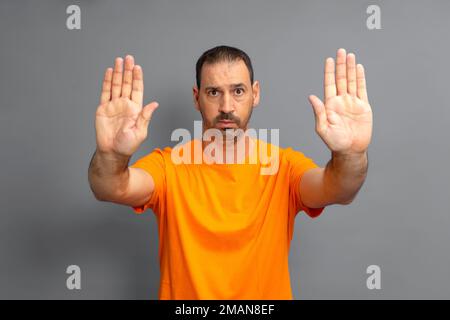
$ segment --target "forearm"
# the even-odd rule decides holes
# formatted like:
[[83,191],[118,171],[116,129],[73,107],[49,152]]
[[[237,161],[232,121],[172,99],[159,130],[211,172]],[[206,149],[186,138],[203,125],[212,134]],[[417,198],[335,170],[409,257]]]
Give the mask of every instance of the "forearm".
[[128,165],[130,157],[123,157],[100,153],[97,149],[91,161],[88,172],[88,177],[91,189],[97,199],[103,201],[113,201],[122,195],[123,195],[126,190],[128,185],[129,175]]
[[332,203],[345,204],[351,203],[363,184],[367,175],[368,165],[368,157],[367,152],[355,154],[345,154],[332,152],[332,157],[326,166],[324,176],[324,191],[328,198]]

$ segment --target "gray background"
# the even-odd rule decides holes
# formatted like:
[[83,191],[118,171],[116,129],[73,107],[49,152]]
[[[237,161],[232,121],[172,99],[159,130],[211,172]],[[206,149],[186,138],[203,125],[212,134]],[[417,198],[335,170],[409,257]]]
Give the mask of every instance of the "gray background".
[[[448,143],[450,62],[448,56],[450,1],[209,1],[10,1],[0,2],[1,142],[0,196],[0,299],[61,299],[156,299],[159,281],[156,218],[150,210],[140,216],[134,214],[131,208],[95,200],[88,185],[87,170],[95,145],[94,114],[98,103],[101,79],[105,68],[112,65],[114,57],[131,53],[143,67],[145,78],[145,101],[157,100],[161,105],[154,115],[148,138],[131,162],[157,148],[173,144],[169,138],[173,129],[183,127],[193,131],[193,121],[201,119],[191,103],[195,62],[202,52],[218,44],[235,45],[250,54],[262,91],[261,103],[253,114],[252,125],[256,128],[279,128],[282,147],[291,146],[311,157],[323,167],[331,155],[314,130],[314,116],[306,96],[312,93],[322,96],[323,61],[340,47],[356,53],[358,61],[366,66],[369,97],[374,114],[374,131],[369,153],[370,165],[368,177],[356,200],[349,206],[329,206],[317,220],[303,214],[297,217],[290,258],[292,288],[296,299],[385,299],[450,298],[450,218],[448,204],[450,189],[450,152]],[[72,264],[80,265],[82,274],[82,289],[70,291],[66,288],[66,267]],[[381,5],[382,30],[367,30],[366,25],[366,7],[371,4]],[[81,31],[66,29],[66,6],[77,3],[81,8]],[[373,264],[381,266],[381,290],[368,290],[366,286],[366,267]]]

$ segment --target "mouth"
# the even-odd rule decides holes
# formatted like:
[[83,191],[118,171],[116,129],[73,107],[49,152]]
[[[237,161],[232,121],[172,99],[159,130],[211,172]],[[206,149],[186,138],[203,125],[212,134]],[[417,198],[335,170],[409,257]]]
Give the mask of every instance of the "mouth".
[[234,121],[230,120],[219,120],[217,123],[217,127],[222,128],[231,128],[236,127],[236,123]]

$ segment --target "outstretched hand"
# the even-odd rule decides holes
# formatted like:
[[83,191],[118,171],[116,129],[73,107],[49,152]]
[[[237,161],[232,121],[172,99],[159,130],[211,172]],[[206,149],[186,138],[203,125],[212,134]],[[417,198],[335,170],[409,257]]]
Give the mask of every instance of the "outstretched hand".
[[316,122],[316,131],[331,151],[334,152],[348,154],[353,153],[364,153],[367,149],[371,139],[372,129],[372,112],[367,95],[364,67],[360,64],[356,64],[356,60],[355,55],[351,53],[347,54],[344,49],[337,50],[336,66],[333,58],[327,58],[325,63],[324,86],[324,103],[315,95],[309,96],[309,100],[314,110]]
[[134,64],[134,58],[128,54],[125,59],[125,71],[123,67],[124,62],[122,58],[116,58],[114,68],[107,68],[104,77],[100,102],[96,112],[96,118],[95,122],[97,143],[97,150],[104,153],[112,154],[122,156],[131,156],[138,148],[141,143],[146,139],[148,127],[152,114],[158,106],[158,102],[151,102],[143,108],[143,96],[144,88],[142,67]]

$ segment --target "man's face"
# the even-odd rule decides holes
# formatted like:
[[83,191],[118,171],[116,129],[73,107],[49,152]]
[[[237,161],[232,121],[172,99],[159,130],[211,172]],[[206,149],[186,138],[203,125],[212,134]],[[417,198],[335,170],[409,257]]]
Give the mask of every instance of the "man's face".
[[214,128],[224,130],[228,128],[246,130],[253,109],[259,102],[259,82],[255,80],[252,86],[249,71],[243,60],[240,59],[232,62],[224,61],[212,64],[204,64],[202,68],[200,89],[195,86],[193,88],[194,101],[196,109],[202,114],[203,122],[203,130]]

